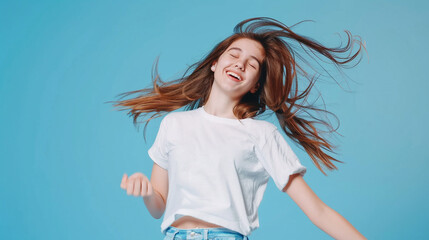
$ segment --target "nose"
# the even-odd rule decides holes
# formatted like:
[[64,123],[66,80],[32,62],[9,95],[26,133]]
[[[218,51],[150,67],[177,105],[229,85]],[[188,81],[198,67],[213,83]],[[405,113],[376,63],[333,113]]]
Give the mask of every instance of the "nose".
[[235,67],[238,68],[243,71],[244,69],[244,65],[241,61],[237,61],[235,64]]

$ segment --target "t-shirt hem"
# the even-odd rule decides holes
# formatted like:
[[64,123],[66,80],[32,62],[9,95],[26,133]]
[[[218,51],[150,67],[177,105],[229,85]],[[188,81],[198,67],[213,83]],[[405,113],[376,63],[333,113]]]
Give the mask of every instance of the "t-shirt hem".
[[168,227],[175,221],[175,215],[178,215],[177,214],[190,216],[224,227],[237,232],[245,236],[249,236],[251,232],[250,233],[250,229],[246,231],[240,228],[240,223],[238,222],[231,221],[227,221],[224,219],[220,218],[196,211],[183,209],[177,211],[172,215],[165,219],[161,225],[161,231],[165,236],[165,232]]
[[302,176],[304,176],[306,172],[306,167],[302,166],[300,166],[298,167],[289,173],[289,174],[285,182],[285,183],[280,186],[279,187],[280,190],[283,190],[289,182],[290,180],[290,176],[298,173]]
[[168,167],[167,164],[166,164],[160,160],[156,157],[155,158],[154,154],[150,148],[148,151],[148,153],[149,157],[157,164],[164,169],[167,170]]

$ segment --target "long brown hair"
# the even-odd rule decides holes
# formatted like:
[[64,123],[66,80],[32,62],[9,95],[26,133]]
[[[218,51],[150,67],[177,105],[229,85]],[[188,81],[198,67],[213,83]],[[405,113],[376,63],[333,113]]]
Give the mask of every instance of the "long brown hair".
[[[191,110],[203,106],[208,99],[214,79],[214,75],[210,67],[233,42],[241,38],[246,38],[258,41],[263,47],[265,51],[265,58],[262,65],[257,93],[247,93],[233,109],[234,115],[239,119],[254,117],[264,113],[267,108],[274,112],[284,132],[294,141],[301,145],[311,158],[318,169],[324,173],[322,166],[330,170],[337,169],[332,161],[341,162],[330,155],[333,151],[333,147],[321,133],[321,129],[315,127],[321,124],[328,128],[331,133],[336,131],[328,120],[315,117],[311,112],[318,112],[331,113],[324,109],[315,107],[308,103],[307,99],[317,79],[316,75],[309,75],[298,62],[296,58],[304,59],[292,44],[297,43],[302,50],[312,58],[323,56],[337,67],[347,67],[347,64],[358,57],[364,45],[358,38],[353,36],[349,31],[345,31],[347,35],[347,44],[343,47],[329,48],[311,39],[297,34],[284,24],[272,18],[252,18],[243,21],[236,25],[233,34],[215,46],[205,58],[189,67],[181,78],[169,82],[165,82],[161,80],[157,70],[157,60],[154,66],[152,78],[153,87],[119,94],[122,98],[138,92],[139,96],[126,100],[116,101],[115,106],[122,106],[121,110],[129,110],[128,114],[132,117],[135,125],[140,115],[144,118],[147,114],[153,113],[146,121],[145,129],[150,120],[182,107],[186,110]],[[307,87],[301,92],[298,88],[298,76],[302,76],[309,81]],[[357,43],[358,48],[353,54],[353,47]],[[342,54],[348,54],[345,58]]]

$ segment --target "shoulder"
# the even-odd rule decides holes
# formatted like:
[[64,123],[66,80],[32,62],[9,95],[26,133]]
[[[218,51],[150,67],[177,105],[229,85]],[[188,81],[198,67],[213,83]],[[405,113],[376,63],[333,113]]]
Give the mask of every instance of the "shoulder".
[[163,124],[171,125],[180,124],[186,123],[196,119],[198,109],[193,109],[195,110],[181,111],[175,111],[167,113],[162,120]]
[[255,119],[248,119],[245,123],[248,127],[253,132],[261,134],[265,134],[270,133],[276,130],[277,130],[277,126],[270,122],[265,120]]
[[249,137],[253,140],[256,145],[260,147],[264,145],[268,140],[272,138],[273,134],[277,129],[276,125],[270,122],[265,120],[253,119],[248,119],[245,121],[243,121],[245,127]]

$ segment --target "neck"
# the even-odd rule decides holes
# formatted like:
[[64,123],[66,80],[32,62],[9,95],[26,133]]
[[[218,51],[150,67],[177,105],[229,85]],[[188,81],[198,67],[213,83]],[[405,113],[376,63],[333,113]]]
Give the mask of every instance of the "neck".
[[238,104],[239,100],[240,99],[232,99],[228,96],[212,88],[212,90],[206,103],[204,106],[204,110],[208,113],[215,116],[234,119],[237,119],[233,113],[233,108]]

